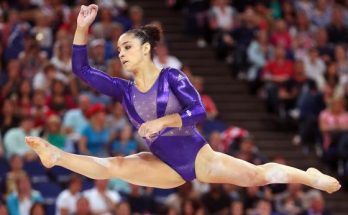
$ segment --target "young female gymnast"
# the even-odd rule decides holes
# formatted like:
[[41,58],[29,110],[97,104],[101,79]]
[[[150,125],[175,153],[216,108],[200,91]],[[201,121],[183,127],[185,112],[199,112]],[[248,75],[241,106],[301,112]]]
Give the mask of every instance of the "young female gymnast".
[[63,151],[53,146],[43,139],[36,137],[27,137],[26,141],[39,156],[44,166],[49,167],[57,165],[94,179],[119,178],[134,184],[162,188],[173,188],[196,178],[202,182],[211,183],[229,183],[241,186],[260,186],[275,183],[301,183],[331,193],[337,191],[340,187],[339,181],[313,168],[304,171],[291,167],[274,163],[269,163],[257,166],[242,160],[214,151],[195,128],[195,124],[205,118],[205,112],[198,94],[184,74],[176,69],[168,68],[161,69],[156,68],[152,61],[155,46],[160,37],[159,29],[153,26],[146,26],[140,29],[133,29],[123,34],[120,38],[117,45],[123,68],[134,73],[134,82],[112,77],[89,66],[86,48],[88,29],[96,17],[98,6],[93,4],[88,6],[82,6],[77,19],[77,27],[73,43],[73,71],[77,76],[102,93],[113,97],[122,103],[132,124],[138,129],[138,133],[144,138],[151,152],[144,152],[124,157],[97,158],[92,156],[71,154]]

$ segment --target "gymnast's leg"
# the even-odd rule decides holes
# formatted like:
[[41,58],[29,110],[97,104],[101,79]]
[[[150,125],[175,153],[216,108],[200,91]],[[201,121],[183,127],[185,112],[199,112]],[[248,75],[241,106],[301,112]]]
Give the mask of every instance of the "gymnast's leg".
[[340,187],[339,182],[335,179],[322,173],[318,170],[314,168],[310,168],[304,171],[288,166],[275,163],[267,163],[263,165],[254,165],[243,160],[241,160],[225,154],[213,151],[207,143],[199,152],[195,161],[196,173],[198,180],[209,183],[229,183],[244,187],[251,186],[261,186],[274,183],[298,183],[302,184],[331,193],[337,191]]
[[78,155],[65,152],[57,148],[50,144],[45,140],[37,137],[27,137],[26,142],[39,156],[44,166],[49,168],[55,165],[61,166],[93,179],[101,179],[118,178],[126,181],[130,183],[145,186],[163,188],[173,188],[185,183],[181,176],[171,168],[149,152],[145,152],[132,155],[125,157],[121,157],[99,158],[90,156]]

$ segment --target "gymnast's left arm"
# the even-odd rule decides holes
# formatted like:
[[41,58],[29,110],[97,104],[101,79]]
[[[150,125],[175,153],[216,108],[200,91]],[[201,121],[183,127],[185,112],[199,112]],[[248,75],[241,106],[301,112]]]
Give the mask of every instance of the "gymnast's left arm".
[[171,115],[165,116],[163,120],[168,126],[165,127],[182,127],[195,125],[199,122],[203,121],[206,117],[206,112],[201,100],[201,98],[199,94],[188,79],[186,75],[178,70],[172,68],[168,73],[168,79],[169,85],[171,89],[183,107],[183,109],[180,113]]

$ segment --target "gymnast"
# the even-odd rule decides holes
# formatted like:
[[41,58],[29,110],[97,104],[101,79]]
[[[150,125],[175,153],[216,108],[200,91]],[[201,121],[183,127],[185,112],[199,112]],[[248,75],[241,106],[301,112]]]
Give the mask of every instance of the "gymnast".
[[121,102],[131,122],[149,147],[150,152],[143,152],[124,157],[99,158],[86,155],[79,155],[65,152],[55,147],[45,140],[38,137],[26,137],[26,142],[38,155],[44,166],[48,168],[58,165],[93,179],[101,179],[118,178],[137,185],[161,188],[174,188],[196,178],[201,182],[210,183],[228,183],[244,187],[251,186],[260,186],[275,183],[298,183],[331,193],[337,191],[341,187],[338,181],[314,168],[310,168],[304,171],[292,167],[274,163],[268,163],[261,165],[255,165],[219,152],[215,152],[195,128],[195,124],[205,118],[205,111],[199,95],[187,78],[181,71],[171,68],[157,69],[152,60],[156,44],[160,39],[160,29],[151,25],[147,25],[139,29],[133,29],[126,32],[120,37],[117,46],[120,61],[125,69],[133,73],[135,81],[130,81],[110,76],[89,66],[86,46],[89,27],[95,19],[98,9],[98,5],[92,4],[88,6],[81,6],[77,19],[77,26],[73,43],[72,62],[73,72],[90,86],[102,93],[111,96]]

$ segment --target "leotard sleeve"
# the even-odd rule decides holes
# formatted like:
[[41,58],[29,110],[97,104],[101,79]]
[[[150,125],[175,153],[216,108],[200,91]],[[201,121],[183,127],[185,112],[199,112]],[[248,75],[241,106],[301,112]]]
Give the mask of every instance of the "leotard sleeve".
[[87,48],[86,45],[73,45],[72,52],[72,70],[74,74],[84,81],[91,87],[92,87],[101,93],[115,98],[121,102],[125,91],[125,87],[130,83],[128,81],[120,78],[112,77],[105,73],[90,66],[88,62]]
[[183,106],[183,110],[179,113],[181,117],[182,121],[182,126],[190,126],[194,125],[199,122],[203,121],[206,117],[206,112],[201,100],[200,95],[190,82],[185,74],[176,69],[171,68],[168,72],[168,76],[167,76],[170,87],[182,106]]

